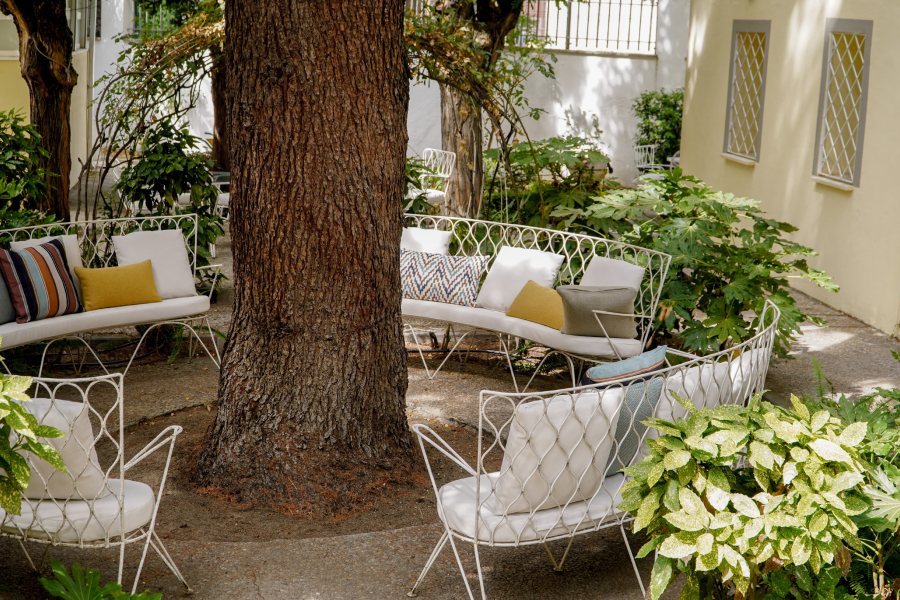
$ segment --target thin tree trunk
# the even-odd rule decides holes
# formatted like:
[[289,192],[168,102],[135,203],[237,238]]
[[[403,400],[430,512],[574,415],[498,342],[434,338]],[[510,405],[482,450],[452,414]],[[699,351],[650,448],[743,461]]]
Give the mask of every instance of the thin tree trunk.
[[41,135],[42,144],[50,154],[43,165],[47,172],[48,192],[36,208],[53,214],[65,221],[69,221],[69,188],[71,164],[70,135],[70,109],[72,90],[77,82],[77,75],[72,64],[73,38],[66,19],[65,0],[0,0],[0,12],[11,15],[18,31],[21,73],[30,91],[30,120]]
[[450,178],[446,183],[445,191],[448,213],[453,216],[472,217],[479,215],[481,205],[481,195],[483,184],[483,150],[481,109],[468,98],[452,87],[441,84],[441,131],[443,148],[455,152],[457,156],[456,164]]
[[226,86],[227,74],[224,56],[218,48],[214,48],[210,51],[212,56],[211,83],[211,94],[214,121],[212,151],[212,159],[219,170],[230,171],[231,167],[227,135],[226,120],[227,116],[226,103]]
[[401,476],[411,460],[411,446],[405,411],[407,375],[400,316],[399,247],[409,85],[402,34],[403,0],[326,0],[247,0],[226,3],[227,121],[232,162],[231,229],[233,243],[235,300],[232,324],[221,370],[217,416],[199,461],[199,481],[252,501],[320,514],[349,507],[354,500],[381,486],[385,478]]

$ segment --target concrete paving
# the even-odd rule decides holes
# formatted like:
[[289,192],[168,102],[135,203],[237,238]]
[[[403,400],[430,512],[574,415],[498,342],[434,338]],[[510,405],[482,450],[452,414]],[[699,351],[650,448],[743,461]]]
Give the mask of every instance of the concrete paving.
[[[261,598],[268,600],[348,600],[404,598],[440,534],[439,526],[429,525],[327,538],[281,539],[275,530],[267,542],[202,542],[168,541],[169,549],[194,587],[196,599]],[[541,546],[483,551],[482,556],[490,598],[566,599],[599,598],[631,599],[641,597],[619,530],[613,529],[580,537],[574,544],[564,573],[554,574]],[[823,328],[805,324],[791,360],[779,360],[772,366],[767,383],[775,398],[782,400],[790,393],[811,393],[815,388],[811,363],[817,359],[837,391],[858,394],[879,386],[900,386],[900,366],[889,354],[900,349],[898,342],[805,296],[797,295],[807,311],[827,317],[831,324]],[[500,368],[449,363],[446,372],[431,382],[414,357],[410,362],[409,414],[412,422],[437,418],[473,427],[477,424],[478,392],[483,389],[510,389],[507,372]],[[217,373],[203,362],[166,364],[167,386],[180,392],[152,403],[139,401],[158,383],[158,366],[136,366],[128,381],[128,397],[136,399],[127,405],[129,422],[214,400]],[[0,599],[34,597],[33,577],[13,540],[0,541]],[[424,599],[439,600],[465,598],[463,581],[448,549],[435,565],[418,594]],[[142,579],[146,585],[160,586],[167,599],[187,596],[158,560],[151,558]],[[112,578],[115,555],[104,551],[89,557],[82,551],[55,548],[50,556],[69,562],[76,560],[93,565],[105,564],[104,572]],[[230,297],[227,289],[214,313],[217,326],[226,328]],[[471,574],[472,548],[467,545],[461,552]],[[228,243],[220,244],[220,258],[228,265]],[[650,560],[639,563],[645,580],[649,577]],[[557,542],[551,547],[559,555],[563,546]],[[165,502],[159,518],[166,519]]]

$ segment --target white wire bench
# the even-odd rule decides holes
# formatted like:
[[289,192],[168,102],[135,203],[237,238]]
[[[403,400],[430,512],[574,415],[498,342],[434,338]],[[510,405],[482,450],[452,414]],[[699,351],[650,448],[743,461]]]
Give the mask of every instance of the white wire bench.
[[[40,342],[45,342],[37,374],[42,374],[48,351],[57,342],[68,340],[80,342],[85,352],[90,353],[104,371],[109,373],[88,340],[88,335],[103,330],[146,325],[122,373],[127,373],[148,335],[155,329],[164,325],[181,326],[188,333],[192,352],[194,339],[218,368],[220,355],[207,314],[210,308],[210,296],[219,275],[220,265],[197,266],[197,234],[198,218],[196,214],[133,217],[50,224],[0,230],[0,245],[8,248],[10,243],[47,237],[76,235],[84,267],[100,267],[115,266],[116,260],[112,237],[137,231],[170,230],[182,230],[191,270],[195,279],[203,272],[208,272],[212,282],[209,293],[165,299],[160,302],[108,308],[58,316],[25,323],[10,322],[0,325],[0,335],[3,351]],[[208,334],[208,343],[199,332],[205,329]]]
[[[549,349],[535,369],[535,375],[552,355],[562,355],[569,367],[574,386],[578,380],[577,363],[600,360],[619,360],[640,354],[648,343],[661,292],[671,259],[668,254],[608,239],[563,231],[512,224],[445,216],[405,214],[405,227],[451,231],[450,254],[471,256],[488,255],[490,267],[502,246],[537,250],[559,254],[564,257],[554,285],[578,284],[594,256],[621,260],[644,269],[643,279],[635,299],[633,316],[638,330],[635,339],[614,338],[609,336],[568,335],[547,326],[509,316],[497,310],[407,298],[402,301],[402,316],[466,326],[495,334],[512,376],[515,389],[519,389],[512,361],[516,338],[530,341]],[[407,318],[404,325],[412,337],[428,377],[433,379],[472,330],[457,335],[440,364],[432,370],[428,367],[419,330]],[[595,316],[600,324],[599,313],[618,314],[596,310]]]
[[[444,530],[409,594],[413,597],[437,558],[449,543],[470,599],[487,597],[478,547],[517,547],[543,543],[555,570],[561,571],[576,536],[614,527],[620,529],[641,593],[647,594],[624,527],[633,517],[617,508],[626,478],[621,470],[638,462],[645,456],[644,444],[656,433],[640,422],[652,417],[671,420],[683,417],[688,411],[676,398],[688,400],[696,407],[745,404],[754,394],[763,391],[780,313],[770,302],[760,319],[756,335],[746,342],[702,358],[679,352],[669,352],[664,369],[588,386],[530,394],[484,391],[480,392],[477,455],[474,466],[426,424],[413,425],[436,498],[438,515]],[[456,542],[473,544],[479,594],[473,593]],[[431,460],[439,454],[461,470],[462,479],[438,481]],[[555,540],[569,540],[559,559],[545,544]]]
[[[123,376],[117,373],[95,377],[68,379],[33,379],[33,401],[22,403],[40,423],[55,427],[63,432],[63,437],[46,440],[59,451],[67,471],[58,471],[36,456],[25,454],[32,477],[22,495],[20,515],[13,515],[0,510],[0,536],[17,539],[30,567],[39,570],[24,542],[85,549],[117,548],[119,552],[117,582],[123,582],[126,546],[137,544],[141,551],[131,591],[135,594],[150,547],[181,583],[190,590],[189,586],[155,530],[160,503],[163,497],[176,439],[183,428],[171,424],[130,457],[126,457],[124,437]],[[163,456],[152,459],[159,465],[147,479],[150,485],[134,479],[134,468],[157,452]]]

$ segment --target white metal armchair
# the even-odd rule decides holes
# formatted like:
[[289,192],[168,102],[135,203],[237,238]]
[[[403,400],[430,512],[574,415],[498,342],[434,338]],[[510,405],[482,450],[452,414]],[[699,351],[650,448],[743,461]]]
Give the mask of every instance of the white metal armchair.
[[[411,196],[415,197],[424,192],[426,202],[430,204],[442,207],[445,203],[445,188],[446,182],[452,175],[456,160],[456,154],[452,152],[430,148],[425,148],[422,155],[426,172],[421,175],[418,189],[411,190]],[[405,209],[409,209],[410,204]]]
[[[32,475],[29,485],[23,495],[20,516],[0,512],[0,535],[17,539],[30,565],[37,568],[23,542],[27,541],[58,546],[119,549],[118,582],[122,583],[126,545],[137,544],[142,547],[131,593],[136,591],[148,550],[151,546],[163,562],[186,587],[190,588],[155,531],[156,518],[166,482],[176,439],[183,429],[175,425],[169,426],[129,459],[125,459],[123,396],[123,378],[120,373],[95,377],[74,379],[34,379],[33,384],[33,400],[25,404],[40,423],[63,430],[63,437],[46,440],[60,452],[68,472],[59,472],[36,456],[26,455]],[[154,487],[128,478],[136,466],[158,450],[165,454],[161,475]]]

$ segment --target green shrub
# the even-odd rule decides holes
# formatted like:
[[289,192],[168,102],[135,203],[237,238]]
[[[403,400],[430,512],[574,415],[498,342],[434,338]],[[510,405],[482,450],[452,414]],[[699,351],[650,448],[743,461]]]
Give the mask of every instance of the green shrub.
[[100,573],[95,570],[85,570],[77,563],[73,563],[70,575],[60,562],[54,560],[51,565],[53,579],[41,578],[40,583],[52,597],[67,600],[162,600],[162,594],[158,593],[144,592],[133,595],[123,591],[118,583],[113,582],[100,586]]
[[573,136],[565,136],[515,144],[509,148],[508,164],[502,164],[499,149],[485,151],[485,198],[482,214],[485,219],[543,227],[555,225],[554,211],[558,208],[582,209],[592,203],[592,197],[616,185],[607,179],[609,159],[602,151],[594,140]]
[[35,127],[25,122],[23,116],[15,110],[0,112],[0,201],[6,201],[15,209],[34,207],[47,192],[47,173],[42,165],[49,155],[41,143],[40,135]]
[[762,313],[766,299],[771,299],[781,310],[776,342],[776,353],[786,354],[803,321],[823,322],[801,310],[789,292],[788,278],[803,278],[829,290],[838,290],[828,275],[809,266],[807,258],[815,255],[814,250],[789,239],[786,235],[797,230],[794,226],[765,217],[757,201],[714,191],[704,183],[676,169],[666,173],[662,179],[650,181],[636,189],[614,190],[596,198],[585,208],[558,207],[554,212],[560,228],[603,233],[630,243],[668,253],[672,256],[672,263],[662,293],[655,334],[656,341],[692,351],[712,352],[738,343],[754,335],[756,322],[745,318],[747,312]]
[[651,538],[639,552],[639,557],[658,551],[651,577],[651,597],[657,600],[679,572],[687,575],[682,599],[769,598],[834,598],[840,574],[834,563],[846,562],[850,548],[861,548],[854,519],[869,507],[861,492],[865,467],[857,452],[867,433],[864,421],[847,425],[826,410],[812,412],[795,397],[791,397],[792,411],[763,402],[756,396],[745,406],[722,406],[712,409],[691,410],[688,417],[675,423],[653,418],[645,422],[659,431],[661,436],[649,442],[649,454],[642,462],[625,470],[633,478],[624,485],[620,507],[635,515],[634,531],[645,531]]
[[[426,193],[422,188],[422,178],[427,176],[432,172],[423,160],[417,157],[408,157],[405,166],[404,193],[402,202],[403,207],[410,206],[404,211],[416,214],[435,214],[437,211],[436,207],[427,202],[427,197]],[[410,204],[410,194],[414,195]]]
[[40,442],[38,438],[51,438],[60,437],[64,434],[55,428],[39,424],[36,418],[21,404],[30,400],[26,392],[31,385],[31,378],[0,373],[0,509],[11,514],[20,515],[22,494],[28,486],[31,474],[30,469],[23,455],[28,451],[61,471],[67,470],[58,452],[50,445]]
[[638,120],[638,127],[635,141],[636,145],[658,144],[656,155],[656,163],[663,163],[680,149],[681,131],[683,104],[683,89],[669,91],[657,90],[644,92],[635,101],[632,108]]

